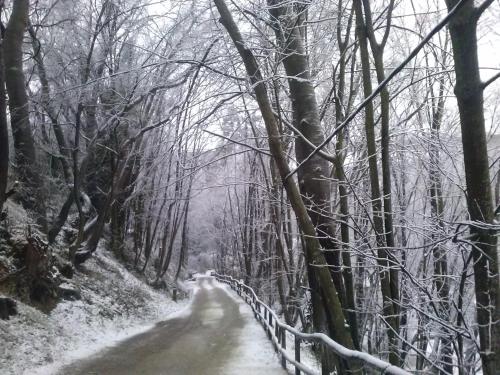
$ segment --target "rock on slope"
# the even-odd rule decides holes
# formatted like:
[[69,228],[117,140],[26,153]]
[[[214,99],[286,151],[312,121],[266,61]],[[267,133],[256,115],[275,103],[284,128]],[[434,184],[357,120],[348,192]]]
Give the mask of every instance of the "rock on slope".
[[71,282],[67,282],[68,289],[77,290],[81,293],[81,300],[61,302],[47,315],[32,307],[18,302],[19,314],[8,320],[0,320],[0,367],[2,375],[13,374],[49,374],[55,372],[57,368],[75,359],[92,353],[119,340],[147,329],[153,324],[185,306],[186,302],[175,303],[167,296],[151,288],[131,274],[106,251],[100,250],[96,256],[87,262],[83,271],[76,272]]

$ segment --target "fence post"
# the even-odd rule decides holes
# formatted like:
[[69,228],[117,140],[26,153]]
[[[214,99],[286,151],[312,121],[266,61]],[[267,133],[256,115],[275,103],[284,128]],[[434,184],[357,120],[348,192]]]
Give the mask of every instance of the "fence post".
[[269,320],[269,325],[271,329],[273,326],[273,321],[271,312],[270,310],[268,314]]
[[281,346],[284,352],[282,354],[282,366],[285,370],[286,368],[286,358],[284,353],[286,350],[286,329],[282,328],[281,329]]
[[271,311],[268,311],[269,324],[268,331],[268,335],[270,339],[272,338],[272,334],[271,329],[273,326],[273,321]]
[[323,344],[319,344],[321,345],[321,374],[324,375],[329,375],[329,366],[328,359],[326,353],[325,347]]
[[328,375],[334,370],[336,363],[338,366],[337,360],[326,344],[322,342],[319,343],[320,346],[321,354],[321,374],[324,375]]
[[[299,337],[297,336],[295,336],[295,361],[299,363],[300,363],[300,356],[301,358],[300,351],[300,345],[301,341]],[[295,375],[300,375],[300,369],[295,366]]]

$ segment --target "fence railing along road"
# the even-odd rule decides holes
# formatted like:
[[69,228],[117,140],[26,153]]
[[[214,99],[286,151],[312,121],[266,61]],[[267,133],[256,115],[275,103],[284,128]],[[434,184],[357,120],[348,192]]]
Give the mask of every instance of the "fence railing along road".
[[[237,280],[230,276],[212,273],[216,280],[229,285],[251,307],[257,320],[262,324],[269,338],[273,343],[275,348],[281,355],[281,363],[283,368],[286,368],[287,362],[291,363],[295,368],[295,374],[298,375],[302,372],[309,375],[319,375],[318,371],[309,367],[301,361],[301,342],[315,342],[321,345],[327,350],[346,360],[354,360],[362,363],[367,367],[383,374],[400,375],[411,375],[411,373],[367,353],[349,349],[341,345],[323,333],[303,333],[288,325],[282,322],[278,319],[277,315],[270,307],[260,300],[253,289],[242,282]],[[294,354],[287,350],[287,332],[294,336]]]

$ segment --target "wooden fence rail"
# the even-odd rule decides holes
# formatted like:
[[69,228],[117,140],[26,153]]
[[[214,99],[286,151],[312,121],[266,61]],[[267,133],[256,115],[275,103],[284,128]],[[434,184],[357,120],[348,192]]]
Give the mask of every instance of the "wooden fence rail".
[[[277,315],[270,307],[260,300],[253,289],[242,282],[237,280],[230,276],[218,274],[214,272],[212,275],[218,281],[229,285],[253,310],[255,317],[263,326],[269,338],[272,342],[275,348],[281,355],[281,363],[283,368],[286,368],[287,361],[295,367],[295,374],[319,375],[318,371],[301,362],[301,351],[300,347],[302,342],[316,342],[345,360],[355,360],[364,364],[365,366],[382,374],[401,375],[411,375],[411,373],[367,353],[349,349],[341,345],[326,335],[321,333],[303,333],[288,325],[280,321]],[[294,338],[295,349],[293,356],[287,349],[287,331],[291,333]]]

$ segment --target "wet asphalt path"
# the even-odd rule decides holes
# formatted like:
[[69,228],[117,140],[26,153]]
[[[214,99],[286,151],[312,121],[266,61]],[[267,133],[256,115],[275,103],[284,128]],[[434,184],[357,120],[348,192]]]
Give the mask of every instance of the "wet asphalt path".
[[210,277],[198,278],[198,289],[191,306],[191,311],[158,324],[150,330],[121,342],[114,347],[103,350],[97,355],[76,362],[59,371],[59,375],[164,375],[215,375],[236,373],[235,368],[238,374],[286,374],[278,367],[278,360],[268,368],[270,364],[260,363],[248,363],[231,366],[231,361],[238,361],[238,356],[244,344],[241,335],[243,328],[249,324],[259,324],[240,313],[240,305],[234,300]]

